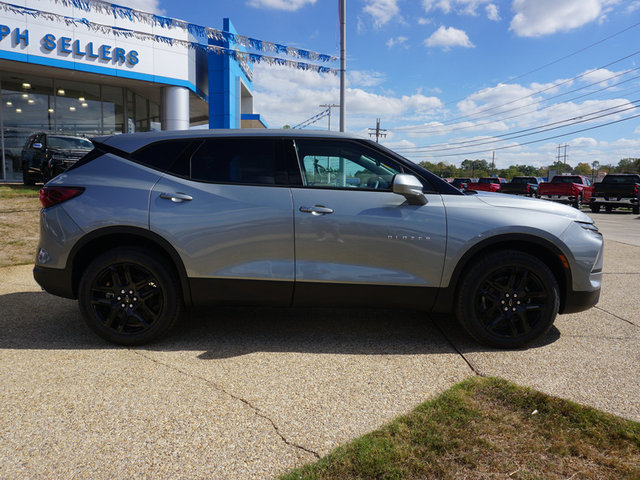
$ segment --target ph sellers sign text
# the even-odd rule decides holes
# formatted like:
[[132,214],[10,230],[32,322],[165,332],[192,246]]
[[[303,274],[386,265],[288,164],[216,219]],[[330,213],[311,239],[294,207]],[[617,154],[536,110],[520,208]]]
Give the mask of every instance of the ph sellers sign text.
[[[52,34],[46,34],[41,40],[41,45],[44,51],[48,53],[57,50],[58,54],[65,55],[71,54],[75,57],[84,57],[87,59],[98,59],[116,64],[126,64],[133,66],[139,63],[139,53],[135,50],[126,51],[125,49],[104,44],[97,46],[92,42],[83,43],[79,40],[74,40],[69,37],[61,37],[57,38]],[[29,31],[25,29],[21,31],[19,28],[15,28],[11,37],[12,47],[23,46],[29,46]],[[11,29],[5,25],[0,25],[0,41],[11,35]]]

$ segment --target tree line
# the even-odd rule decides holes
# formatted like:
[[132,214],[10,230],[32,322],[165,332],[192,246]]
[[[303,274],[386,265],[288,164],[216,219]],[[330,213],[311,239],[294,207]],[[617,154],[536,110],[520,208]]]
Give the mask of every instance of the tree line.
[[512,165],[504,169],[496,169],[494,164],[485,160],[465,160],[461,162],[460,167],[444,162],[435,163],[424,161],[418,164],[443,178],[469,177],[473,178],[495,176],[502,177],[509,180],[515,176],[525,176],[548,177],[551,170],[559,174],[563,173],[596,177],[599,173],[640,173],[640,158],[624,158],[619,161],[617,165],[605,164],[595,161],[590,164],[583,162],[573,166],[565,162],[558,161],[543,167],[536,167],[528,165]]

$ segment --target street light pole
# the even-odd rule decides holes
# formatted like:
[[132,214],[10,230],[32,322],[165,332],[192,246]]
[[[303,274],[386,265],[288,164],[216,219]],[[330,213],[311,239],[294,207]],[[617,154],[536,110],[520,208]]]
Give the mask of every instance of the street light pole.
[[340,33],[340,132],[345,132],[345,83],[346,61],[346,0],[339,0]]

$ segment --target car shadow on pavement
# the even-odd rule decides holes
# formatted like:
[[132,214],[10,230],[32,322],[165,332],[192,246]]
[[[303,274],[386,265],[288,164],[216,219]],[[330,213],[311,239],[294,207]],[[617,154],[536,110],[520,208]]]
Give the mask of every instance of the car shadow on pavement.
[[[151,351],[199,351],[198,358],[204,360],[226,359],[258,352],[265,352],[361,355],[398,355],[437,354],[476,351],[493,351],[476,343],[461,329],[454,317],[442,315],[434,316],[415,310],[315,308],[220,307],[188,311],[166,338],[155,343],[133,348]],[[96,335],[84,322],[75,301],[52,296],[44,292],[25,292],[0,295],[0,349],[111,349],[126,348],[110,344]],[[560,333],[555,329],[538,343],[533,348],[554,342]]]

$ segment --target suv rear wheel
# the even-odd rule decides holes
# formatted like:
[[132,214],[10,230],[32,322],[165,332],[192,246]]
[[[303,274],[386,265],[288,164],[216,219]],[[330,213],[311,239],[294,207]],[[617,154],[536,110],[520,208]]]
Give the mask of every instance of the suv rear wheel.
[[487,255],[472,265],[463,280],[459,292],[456,313],[460,322],[470,335],[482,344],[499,348],[516,348],[525,346],[546,333],[551,327],[559,309],[559,289],[557,281],[550,269],[541,261],[525,252],[513,251],[495,252]]
[[109,341],[123,345],[139,345],[158,339],[172,328],[181,314],[183,308],[178,281],[164,262],[151,256],[144,250],[136,248],[118,248],[104,253],[96,258],[88,267],[81,278],[78,295],[79,303],[85,321],[98,334]]

